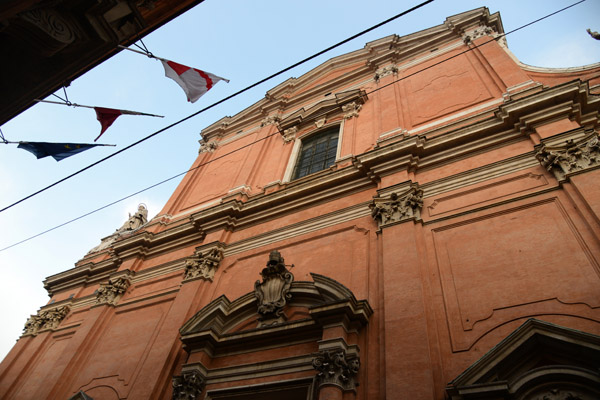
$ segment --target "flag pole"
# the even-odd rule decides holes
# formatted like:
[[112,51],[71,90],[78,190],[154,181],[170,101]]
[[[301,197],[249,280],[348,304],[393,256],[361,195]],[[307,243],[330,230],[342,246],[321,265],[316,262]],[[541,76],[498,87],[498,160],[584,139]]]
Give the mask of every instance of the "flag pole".
[[158,57],[149,52],[146,52],[138,50],[132,49],[128,47],[122,45],[118,45],[119,48],[123,49],[139,54],[162,61],[168,61],[168,60]]
[[[39,142],[20,141],[5,141],[1,143],[8,144],[13,144],[32,143],[37,143]],[[112,144],[98,144],[94,143],[93,146],[115,147],[118,145]],[[85,144],[87,143],[82,143]]]
[[[98,108],[93,106],[83,105],[75,103],[71,103],[61,102],[46,100],[38,99],[34,99],[34,101],[44,103],[63,105],[67,106],[87,108],[93,109]],[[156,117],[164,118],[164,116],[147,113],[140,112],[127,110],[123,110],[119,109],[123,114],[138,115]]]

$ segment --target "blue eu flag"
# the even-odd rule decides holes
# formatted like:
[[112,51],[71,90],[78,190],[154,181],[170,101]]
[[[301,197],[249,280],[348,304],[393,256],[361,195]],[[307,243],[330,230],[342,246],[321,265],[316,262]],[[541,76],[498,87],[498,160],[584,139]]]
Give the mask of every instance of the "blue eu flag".
[[19,142],[18,148],[21,148],[30,152],[35,155],[38,159],[49,156],[52,156],[56,161],[60,161],[75,154],[82,152],[96,146],[101,145],[99,144],[64,143],[33,142]]

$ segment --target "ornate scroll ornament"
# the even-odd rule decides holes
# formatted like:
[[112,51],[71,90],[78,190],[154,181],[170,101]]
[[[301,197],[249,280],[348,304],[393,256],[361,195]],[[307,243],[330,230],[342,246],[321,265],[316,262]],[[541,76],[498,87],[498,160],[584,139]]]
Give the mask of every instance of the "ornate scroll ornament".
[[197,370],[185,372],[181,375],[172,377],[173,394],[172,399],[175,400],[192,400],[199,399],[205,383],[204,379]]
[[260,126],[261,128],[265,126],[273,124],[277,124],[280,120],[280,118],[276,116],[267,116],[261,121]]
[[200,154],[205,152],[212,153],[219,147],[215,141],[208,142],[200,141],[199,155]]
[[111,279],[106,283],[101,283],[99,288],[96,293],[96,304],[101,304],[116,305],[127,289],[131,283],[128,275],[120,277]]
[[63,17],[56,11],[48,9],[36,9],[19,14],[20,18],[36,26],[54,40],[65,45],[70,44],[75,41],[75,33],[71,27]]
[[47,310],[39,311],[37,315],[31,315],[24,327],[24,335],[36,335],[39,331],[56,328],[69,312],[69,306],[63,306]]
[[286,318],[283,309],[286,304],[291,298],[290,288],[294,277],[292,273],[288,271],[284,263],[284,259],[278,251],[274,250],[270,254],[266,267],[261,271],[262,281],[258,280],[255,283],[255,295],[258,304],[259,322],[259,327],[271,325],[284,322]]
[[323,351],[314,358],[312,364],[314,369],[318,371],[316,378],[318,388],[329,385],[339,386],[343,391],[350,391],[355,389],[358,384],[356,380],[356,376],[360,367],[360,360],[358,356],[351,357],[347,356],[344,350],[332,350],[328,351]]
[[568,174],[594,167],[597,167],[600,163],[600,142],[597,134],[593,134],[579,141],[568,140],[563,146],[542,146],[536,153],[536,157],[544,168],[553,173],[559,181],[565,180]]
[[185,262],[184,282],[202,278],[203,279],[212,280],[222,258],[222,252],[219,248],[214,248],[194,258],[188,259]]
[[343,119],[349,119],[353,117],[358,117],[360,111],[362,107],[362,104],[355,102],[351,102],[342,106],[342,110],[344,113]]
[[396,64],[391,64],[377,70],[373,79],[377,82],[384,77],[385,77],[392,74],[397,75],[399,70]]
[[285,143],[286,142],[287,143],[295,139],[296,135],[297,131],[298,133],[298,128],[295,126],[292,127],[287,129],[283,131],[283,133],[282,137]]
[[401,196],[396,193],[392,193],[388,198],[376,198],[370,206],[372,217],[379,223],[379,229],[387,225],[403,221],[420,219],[420,213],[423,206],[423,191],[417,187],[413,186]]

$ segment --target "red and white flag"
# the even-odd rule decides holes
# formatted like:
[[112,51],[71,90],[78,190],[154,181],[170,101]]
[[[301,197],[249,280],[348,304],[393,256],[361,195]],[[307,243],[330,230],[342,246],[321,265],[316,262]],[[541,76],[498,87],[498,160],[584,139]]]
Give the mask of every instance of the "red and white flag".
[[197,100],[215,85],[218,81],[223,80],[229,83],[229,80],[201,70],[182,65],[172,61],[161,59],[161,61],[165,70],[165,75],[179,84],[186,94],[188,101],[193,103]]

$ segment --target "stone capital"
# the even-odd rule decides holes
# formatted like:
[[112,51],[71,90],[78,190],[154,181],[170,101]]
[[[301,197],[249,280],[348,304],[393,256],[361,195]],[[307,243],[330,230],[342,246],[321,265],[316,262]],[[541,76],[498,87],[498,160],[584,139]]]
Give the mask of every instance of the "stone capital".
[[380,229],[389,225],[410,220],[419,220],[421,216],[421,210],[423,206],[423,192],[416,184],[412,184],[408,190],[400,194],[393,192],[387,196],[375,198],[370,205],[372,216],[377,222]]
[[358,117],[360,111],[362,107],[362,104],[357,102],[351,102],[342,106],[342,110],[344,113],[343,119],[349,119],[353,117]]
[[132,274],[129,270],[125,270],[124,272],[112,277],[105,283],[101,283],[96,293],[96,305],[105,304],[115,306],[131,284],[131,278]]
[[537,150],[535,155],[541,165],[554,175],[558,181],[563,181],[567,180],[569,175],[577,173],[584,170],[594,168],[600,166],[600,141],[597,133],[594,132],[581,139],[577,140],[572,139],[565,141],[563,145],[541,145]]
[[69,306],[63,306],[45,310],[40,310],[37,315],[31,315],[24,327],[23,335],[37,335],[39,331],[56,329],[60,323],[66,316],[70,310]]
[[196,370],[182,372],[182,375],[172,377],[173,394],[172,399],[175,400],[187,400],[200,399],[200,396],[205,384],[205,381],[201,374]]
[[351,356],[347,355],[345,351],[341,349],[335,350],[325,350],[318,353],[313,359],[312,366],[317,371],[316,380],[317,388],[320,389],[325,386],[337,386],[343,391],[354,391],[358,385],[357,376],[360,366],[360,358],[356,355]]
[[223,257],[221,248],[215,247],[186,260],[184,263],[185,269],[183,282],[199,279],[203,279],[212,281],[214,274],[218,267]]

